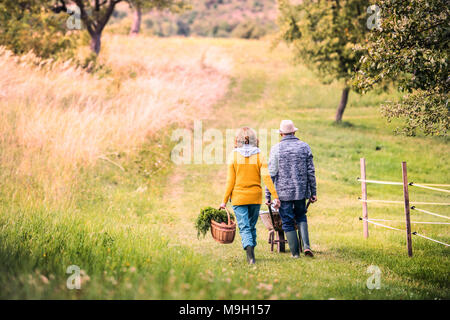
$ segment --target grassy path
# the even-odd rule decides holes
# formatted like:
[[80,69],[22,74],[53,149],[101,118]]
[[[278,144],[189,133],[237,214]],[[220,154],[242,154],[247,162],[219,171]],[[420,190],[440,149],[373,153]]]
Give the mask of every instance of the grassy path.
[[[322,86],[308,70],[300,66],[294,68],[289,62],[289,53],[284,47],[270,53],[268,44],[263,42],[212,41],[233,56],[235,63],[234,79],[228,95],[217,105],[213,118],[204,119],[203,128],[217,128],[221,130],[247,125],[257,128],[276,128],[280,119],[292,118],[300,129],[300,137],[309,142],[315,154],[320,202],[311,207],[309,221],[312,246],[317,256],[313,259],[292,260],[289,254],[271,253],[267,244],[268,234],[260,220],[258,226],[257,267],[247,267],[238,235],[233,244],[224,246],[215,242],[209,234],[202,240],[197,240],[193,222],[201,207],[220,204],[225,181],[225,165],[191,165],[177,166],[168,182],[163,200],[158,206],[160,214],[174,218],[162,228],[172,244],[188,246],[197,254],[202,255],[212,269],[223,266],[221,277],[226,277],[227,273],[235,275],[229,281],[241,281],[244,288],[226,297],[255,298],[403,298],[449,298],[449,250],[414,238],[415,257],[409,260],[405,254],[403,234],[371,227],[370,241],[362,240],[362,227],[359,221],[360,205],[356,200],[359,194],[359,185],[354,181],[358,175],[359,157],[365,156],[368,160],[368,172],[371,177],[399,180],[401,159],[409,161],[410,175],[425,181],[448,182],[448,170],[443,176],[434,172],[433,168],[448,169],[448,161],[444,155],[448,148],[446,141],[436,139],[396,137],[392,135],[393,126],[387,126],[377,111],[376,104],[387,96],[352,96],[345,118],[350,122],[338,127],[331,124],[339,91],[339,85]],[[382,290],[368,290],[365,281],[371,275],[365,272],[370,265],[378,265],[382,271]],[[401,196],[401,189],[389,188],[369,189],[371,197],[392,199]],[[449,235],[444,226],[422,227],[424,232],[445,240]],[[402,219],[402,208],[380,207],[376,214]],[[446,201],[444,197],[421,191],[424,197]],[[250,288],[259,286],[264,295],[256,295]],[[425,145],[429,151],[426,155],[419,152]]]

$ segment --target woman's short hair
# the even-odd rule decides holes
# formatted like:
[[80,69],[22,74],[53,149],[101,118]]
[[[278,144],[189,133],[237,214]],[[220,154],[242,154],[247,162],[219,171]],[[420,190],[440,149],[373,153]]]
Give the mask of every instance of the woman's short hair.
[[243,127],[239,129],[238,129],[236,133],[235,140],[235,148],[238,148],[243,146],[244,145],[249,145],[257,147],[259,147],[259,141],[257,137],[256,131],[249,127]]

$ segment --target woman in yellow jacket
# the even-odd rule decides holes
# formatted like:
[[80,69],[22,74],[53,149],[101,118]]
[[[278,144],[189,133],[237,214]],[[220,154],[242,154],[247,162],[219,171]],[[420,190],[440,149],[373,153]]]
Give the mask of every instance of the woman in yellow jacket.
[[236,217],[242,241],[242,245],[247,254],[247,261],[251,264],[255,264],[254,248],[256,245],[256,224],[258,219],[260,207],[263,200],[263,193],[261,185],[261,177],[274,198],[273,202],[276,208],[280,205],[277,193],[268,171],[267,163],[263,157],[258,146],[259,143],[255,131],[248,127],[243,127],[237,131],[235,139],[235,147],[229,159],[227,175],[226,189],[221,208],[225,208],[227,201],[231,200]]

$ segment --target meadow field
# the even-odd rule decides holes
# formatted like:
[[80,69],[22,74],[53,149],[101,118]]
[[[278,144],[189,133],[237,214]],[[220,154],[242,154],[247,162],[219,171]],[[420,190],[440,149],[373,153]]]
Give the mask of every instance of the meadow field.
[[[359,174],[359,158],[366,157],[368,179],[401,181],[401,161],[407,161],[409,181],[449,184],[449,138],[393,135],[397,123],[387,123],[380,113],[380,104],[399,95],[394,92],[372,92],[363,96],[351,93],[342,125],[332,123],[342,88],[339,82],[324,86],[306,66],[292,64],[290,50],[284,46],[273,48],[270,40],[129,37],[106,35],[100,59],[102,69],[93,75],[65,63],[39,60],[30,55],[18,58],[1,48],[0,55],[0,299],[450,299],[450,257],[448,247],[413,236],[413,258],[407,257],[405,233],[369,225],[370,238],[364,240],[362,231]],[[258,226],[257,265],[247,265],[238,234],[232,245],[221,245],[211,238],[197,239],[194,221],[202,207],[220,205],[225,185],[225,165],[193,164],[176,166],[169,157],[176,142],[171,140],[173,129],[181,128],[192,129],[194,120],[202,120],[203,129],[233,129],[245,125],[258,129],[276,129],[281,119],[292,119],[299,129],[298,136],[312,147],[316,169],[319,201],[311,206],[308,213],[310,237],[315,257],[293,260],[288,253],[269,252],[268,233],[260,220]],[[369,204],[369,217],[402,220],[404,216],[402,205]],[[368,199],[402,200],[402,186],[368,185]],[[413,230],[446,243],[450,241],[448,225],[413,225]],[[411,201],[448,202],[446,194],[410,187]],[[81,289],[68,290],[66,284],[70,264],[82,268]],[[370,290],[366,285],[371,264],[381,269],[381,288]],[[443,221],[412,211],[412,221]],[[427,210],[449,215],[447,207],[423,206]],[[404,228],[403,223],[392,223],[397,228]]]

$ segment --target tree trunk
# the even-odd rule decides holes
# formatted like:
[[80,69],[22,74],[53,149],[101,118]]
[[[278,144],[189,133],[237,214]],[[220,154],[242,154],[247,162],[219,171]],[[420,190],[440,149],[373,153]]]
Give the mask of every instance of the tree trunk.
[[342,121],[343,114],[345,110],[347,104],[348,98],[349,93],[350,89],[349,87],[345,87],[342,92],[341,100],[336,113],[335,120],[338,124],[339,123]]
[[101,32],[97,32],[92,34],[91,33],[91,38],[90,47],[93,52],[97,55],[99,54],[101,46]]
[[130,36],[135,36],[139,34],[140,30],[142,14],[141,7],[138,5],[137,4],[133,13],[133,20],[131,29],[130,34]]

